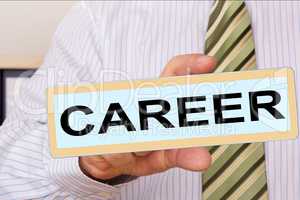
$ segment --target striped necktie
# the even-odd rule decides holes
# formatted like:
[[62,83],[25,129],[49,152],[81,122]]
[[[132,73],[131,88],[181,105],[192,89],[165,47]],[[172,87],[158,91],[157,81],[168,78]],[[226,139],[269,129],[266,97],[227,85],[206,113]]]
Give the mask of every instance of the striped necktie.
[[[202,200],[218,200],[222,199],[239,200],[254,200],[259,199],[263,200],[268,199],[267,184],[265,166],[264,143],[252,143],[250,144],[242,144],[226,145],[209,147],[209,150],[212,155],[212,165],[202,176]],[[229,1],[216,0],[211,11],[206,37],[205,50],[205,54],[216,57],[217,63],[217,67],[214,72],[222,72],[244,70],[255,69],[256,63],[255,59],[254,42],[251,29],[250,17],[243,1]]]

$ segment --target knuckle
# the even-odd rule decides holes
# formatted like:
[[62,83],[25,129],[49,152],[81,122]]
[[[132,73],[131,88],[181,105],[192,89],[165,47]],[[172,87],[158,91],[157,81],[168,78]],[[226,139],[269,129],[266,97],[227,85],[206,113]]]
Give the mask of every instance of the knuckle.
[[154,168],[155,168],[156,171],[161,172],[165,171],[171,168],[172,167],[166,156],[164,151],[163,150],[160,156],[159,155],[157,162],[155,163],[157,163]]

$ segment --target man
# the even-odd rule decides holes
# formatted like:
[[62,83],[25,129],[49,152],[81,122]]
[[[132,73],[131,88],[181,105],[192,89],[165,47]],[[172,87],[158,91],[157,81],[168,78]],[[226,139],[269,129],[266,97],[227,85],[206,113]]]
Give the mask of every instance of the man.
[[[215,66],[214,59],[197,53],[203,50],[209,14],[213,1],[183,2],[84,2],[73,8],[60,25],[54,37],[52,45],[44,63],[32,78],[18,88],[21,94],[15,98],[22,99],[13,112],[9,110],[9,116],[1,128],[0,141],[0,199],[93,199],[162,200],[201,199],[201,176],[199,172],[206,169],[210,163],[210,156],[204,148],[196,148],[127,154],[82,157],[78,158],[53,159],[49,154],[47,124],[45,88],[57,85],[68,85],[91,82],[100,82],[158,77],[159,75],[166,76],[207,73],[212,71]],[[252,18],[252,25],[255,39],[257,63],[259,68],[289,66],[296,68],[296,85],[299,84],[296,67],[300,64],[300,58],[296,56],[300,49],[299,9],[300,2],[274,2],[250,1],[246,3]],[[268,186],[269,197],[273,200],[287,199],[296,200],[299,196],[299,140],[293,141],[266,142]]]

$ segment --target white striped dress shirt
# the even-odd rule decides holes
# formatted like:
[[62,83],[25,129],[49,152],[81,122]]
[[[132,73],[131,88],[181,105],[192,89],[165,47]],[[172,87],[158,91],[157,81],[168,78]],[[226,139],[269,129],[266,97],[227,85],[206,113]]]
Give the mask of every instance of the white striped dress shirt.
[[[108,2],[83,2],[74,7],[59,26],[53,38],[52,45],[44,63],[31,79],[17,82],[15,89],[15,98],[17,102],[14,110],[9,110],[7,119],[0,129],[0,199],[6,200],[17,199],[97,199],[106,200],[110,199],[125,200],[201,200],[201,174],[178,169],[173,169],[163,173],[140,178],[127,184],[114,187],[95,182],[84,175],[80,170],[78,164],[78,158],[52,159],[49,152],[48,141],[45,88],[55,85],[68,85],[76,83],[100,82],[134,79],[142,79],[158,77],[167,61],[176,55],[199,52],[203,52],[205,37],[209,14],[213,1],[194,1],[174,2],[158,1],[148,2],[142,1]],[[300,1],[247,1],[246,5],[250,12],[256,45],[257,64],[259,68],[291,66],[296,70],[296,86],[300,84],[299,72],[300,68]],[[299,188],[300,152],[299,139],[291,141],[266,142],[267,168],[269,194],[271,200],[298,200],[300,196]]]

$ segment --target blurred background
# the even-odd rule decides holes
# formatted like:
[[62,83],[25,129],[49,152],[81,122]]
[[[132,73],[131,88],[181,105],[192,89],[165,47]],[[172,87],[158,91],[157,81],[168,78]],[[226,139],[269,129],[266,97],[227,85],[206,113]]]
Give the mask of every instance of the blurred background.
[[14,106],[14,85],[17,78],[27,78],[31,76],[43,61],[43,58],[49,47],[53,33],[61,20],[76,1],[0,1],[0,124],[1,122],[1,116],[13,106]]

